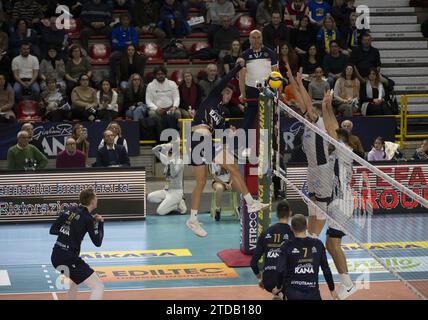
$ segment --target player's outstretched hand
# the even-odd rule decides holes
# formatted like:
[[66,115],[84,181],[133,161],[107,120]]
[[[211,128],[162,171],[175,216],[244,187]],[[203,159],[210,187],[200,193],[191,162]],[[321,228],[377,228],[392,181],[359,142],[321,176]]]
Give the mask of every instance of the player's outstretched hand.
[[104,222],[104,218],[100,215],[99,214],[95,214],[94,217],[94,219],[98,222]]
[[236,63],[240,65],[242,66],[240,67],[244,67],[245,65],[245,60],[244,59],[240,57],[240,58],[237,59]]
[[330,107],[332,104],[333,94],[333,90],[328,90],[324,95],[324,97],[322,103],[325,106]]
[[331,293],[331,295],[334,301],[335,300],[340,300],[336,291],[334,290],[329,292]]

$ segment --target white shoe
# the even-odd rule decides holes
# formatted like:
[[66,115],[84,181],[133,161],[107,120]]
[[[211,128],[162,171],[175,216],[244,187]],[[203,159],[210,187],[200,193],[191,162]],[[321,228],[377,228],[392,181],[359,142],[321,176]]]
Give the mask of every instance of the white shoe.
[[247,204],[247,208],[249,213],[257,212],[264,209],[269,207],[269,204],[262,203],[257,200],[256,200],[250,205]]
[[196,235],[200,237],[205,237],[207,236],[207,232],[202,228],[198,220],[193,220],[193,221],[189,219],[186,222],[187,227]]
[[187,207],[184,199],[182,199],[179,204],[178,206],[178,210],[181,214],[185,214],[187,211]]
[[351,287],[346,287],[342,284],[340,284],[340,286],[338,290],[338,297],[340,300],[344,300],[351,296],[352,295],[357,291],[357,288],[355,284],[353,283]]
[[281,292],[277,293],[279,294],[273,295],[272,300],[284,300],[283,293]]

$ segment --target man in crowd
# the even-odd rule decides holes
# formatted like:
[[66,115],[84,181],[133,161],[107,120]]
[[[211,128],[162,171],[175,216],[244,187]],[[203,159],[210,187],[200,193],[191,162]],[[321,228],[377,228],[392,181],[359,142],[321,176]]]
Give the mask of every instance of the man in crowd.
[[163,128],[171,128],[178,129],[178,118],[182,115],[178,109],[180,102],[180,97],[177,85],[175,82],[166,78],[167,72],[166,68],[162,66],[158,66],[154,70],[155,79],[147,86],[146,95],[146,103],[149,109],[149,116],[155,119],[159,136]]
[[330,43],[330,53],[324,56],[323,64],[323,68],[330,86],[330,88],[334,88],[334,85],[336,81],[341,75],[345,67],[348,62],[348,57],[341,53],[339,45],[337,41],[333,40]]
[[14,88],[15,94],[15,100],[18,104],[22,99],[24,94],[31,94],[31,99],[39,102],[40,91],[40,87],[37,80],[39,73],[39,63],[38,59],[34,56],[30,54],[30,43],[22,43],[20,50],[20,55],[16,57],[12,60],[12,70],[15,80]]
[[221,80],[221,79],[218,75],[218,69],[216,64],[208,64],[206,68],[207,77],[199,81],[199,84],[202,89],[203,93],[203,97],[202,100],[208,96],[211,91]]
[[413,156],[413,159],[416,160],[428,161],[428,139],[424,139],[426,140],[423,140],[420,148],[417,148]]
[[[369,70],[372,68],[377,68],[380,73],[381,62],[379,50],[372,46],[372,38],[370,34],[367,33],[362,35],[361,40],[361,45],[353,49],[350,58],[350,62],[356,66],[357,71],[357,75],[360,81],[365,81],[369,74]],[[381,81],[384,82],[388,83],[385,81]]]
[[362,158],[365,158],[365,152],[361,142],[358,136],[357,136],[352,133],[353,125],[352,121],[348,120],[344,120],[341,124],[341,127],[349,132],[349,145],[353,150],[353,152]]
[[83,168],[86,166],[85,155],[82,151],[78,150],[77,149],[76,141],[71,137],[66,139],[65,149],[57,155],[56,164],[56,168]]
[[286,26],[281,20],[281,16],[280,12],[273,11],[272,16],[271,23],[265,26],[262,33],[263,37],[263,44],[268,47],[272,50],[276,51],[277,46],[284,42],[290,42],[290,30]]
[[28,133],[29,137],[29,144],[30,144],[36,147],[40,152],[46,156],[48,155],[45,152],[41,142],[37,139],[34,138],[34,129],[33,125],[29,122],[28,123],[24,123],[21,128],[22,131],[26,131]]
[[219,51],[219,58],[221,59],[230,51],[232,42],[235,40],[240,40],[240,35],[238,31],[235,27],[231,25],[230,16],[222,16],[221,21],[222,19],[222,27],[215,33],[214,38],[214,43],[213,48]]
[[97,154],[96,161],[94,165],[96,167],[130,167],[130,162],[127,151],[123,145],[114,144],[114,136],[113,132],[109,130],[104,130],[104,146],[97,150]]
[[15,170],[42,169],[46,167],[48,160],[38,149],[29,143],[30,137],[27,131],[20,131],[17,135],[17,144],[9,149],[7,155],[8,170]]

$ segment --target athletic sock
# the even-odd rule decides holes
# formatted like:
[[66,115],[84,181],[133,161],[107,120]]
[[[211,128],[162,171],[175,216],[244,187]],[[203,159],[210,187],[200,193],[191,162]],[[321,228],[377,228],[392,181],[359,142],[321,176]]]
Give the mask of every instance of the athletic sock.
[[253,198],[249,192],[248,194],[247,194],[243,196],[247,204],[249,205],[253,204],[255,200]]
[[343,274],[339,274],[339,278],[341,283],[347,288],[349,288],[353,286],[353,284],[352,280],[349,275],[350,274],[345,273]]
[[193,221],[197,221],[197,216],[198,210],[191,209],[190,214],[190,220]]

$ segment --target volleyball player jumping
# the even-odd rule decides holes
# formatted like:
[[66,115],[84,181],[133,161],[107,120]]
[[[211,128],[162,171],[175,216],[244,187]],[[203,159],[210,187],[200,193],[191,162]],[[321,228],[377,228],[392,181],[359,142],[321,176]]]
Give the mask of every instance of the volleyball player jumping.
[[[231,152],[227,150],[223,142],[217,143],[213,143],[214,134],[215,130],[226,130],[226,124],[223,106],[229,102],[235,89],[233,85],[228,84],[244,65],[244,60],[239,58],[236,65],[221,81],[217,86],[213,88],[209,94],[199,107],[192,122],[191,163],[195,176],[196,184],[192,193],[190,218],[186,223],[189,229],[193,231],[197,236],[203,237],[207,236],[207,232],[202,228],[198,220],[197,215],[200,204],[201,195],[206,183],[206,166],[213,161],[229,172],[231,176],[233,188],[243,194],[249,212],[256,212],[268,207],[270,205],[259,202],[252,197],[239,171],[238,166],[234,163],[235,159]],[[211,150],[201,149],[199,144],[207,140],[210,141]],[[196,152],[199,148],[200,153]],[[212,157],[209,156],[210,151]]]

